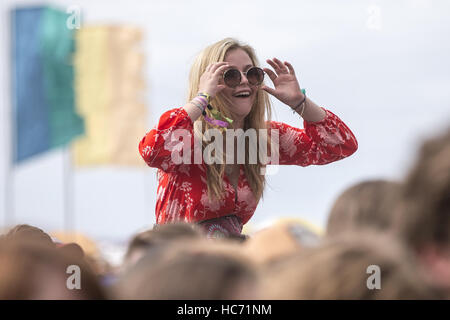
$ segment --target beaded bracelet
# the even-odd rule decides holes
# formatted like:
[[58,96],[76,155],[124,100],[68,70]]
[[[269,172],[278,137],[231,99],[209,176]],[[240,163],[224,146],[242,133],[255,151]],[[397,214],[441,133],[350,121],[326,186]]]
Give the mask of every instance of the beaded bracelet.
[[305,103],[305,105],[304,105],[300,114],[301,117],[306,106],[306,91],[305,89],[301,89],[302,92],[304,96],[303,100],[296,106],[293,108],[291,109],[293,109],[293,113],[297,112],[297,109]]
[[306,108],[307,104],[307,103],[306,99],[305,102],[301,112],[300,113],[300,117],[304,118],[303,117],[303,113]]
[[200,102],[196,99],[193,99],[189,102],[191,103],[200,109],[201,112],[203,113],[206,107],[206,105]]

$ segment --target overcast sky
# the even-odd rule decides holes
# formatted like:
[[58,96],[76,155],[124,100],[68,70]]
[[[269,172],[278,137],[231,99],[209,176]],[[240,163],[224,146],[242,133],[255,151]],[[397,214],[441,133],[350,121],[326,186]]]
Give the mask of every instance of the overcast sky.
[[[124,23],[143,28],[145,37],[142,45],[147,61],[144,72],[147,83],[148,123],[150,129],[164,110],[182,105],[186,95],[188,71],[195,55],[204,47],[225,37],[235,37],[254,46],[263,67],[267,58],[277,57],[293,64],[301,85],[312,100],[339,116],[355,134],[359,143],[359,150],[349,158],[329,165],[303,168],[291,166],[281,167],[277,175],[268,177],[268,188],[249,224],[256,226],[279,217],[293,216],[305,219],[323,228],[332,203],[344,189],[362,180],[378,178],[401,179],[412,163],[420,141],[439,132],[450,124],[450,2],[445,0],[416,0],[378,1],[372,0],[244,1],[240,0],[216,1],[141,1],[137,0],[115,1],[75,1],[50,1],[64,9],[73,4],[81,7],[83,24],[102,23]],[[64,228],[64,204],[63,191],[64,153],[59,150],[47,153],[13,169],[12,189],[6,189],[10,141],[9,64],[9,28],[8,11],[12,6],[40,2],[3,0],[1,4],[0,35],[1,46],[0,59],[0,125],[1,129],[0,150],[4,150],[0,156],[0,221],[5,221],[5,195],[7,190],[13,191],[14,223],[31,223],[49,231]],[[153,224],[156,189],[155,169],[102,168],[78,169],[71,175],[76,229],[98,239],[123,240],[135,232]],[[302,120],[274,98],[275,120],[302,127]]]

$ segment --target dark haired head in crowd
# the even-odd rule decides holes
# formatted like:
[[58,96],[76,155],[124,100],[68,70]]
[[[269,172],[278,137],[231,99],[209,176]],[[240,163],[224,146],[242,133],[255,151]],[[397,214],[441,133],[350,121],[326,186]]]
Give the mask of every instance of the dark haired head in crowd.
[[[105,293],[98,283],[97,278],[83,260],[68,253],[51,246],[47,241],[37,241],[33,242],[28,239],[16,239],[1,239],[0,244],[0,300],[11,299],[106,299]],[[74,268],[79,268],[79,278],[70,277],[75,274]]]
[[23,242],[25,241],[30,243],[39,244],[43,246],[47,246],[52,248],[56,248],[60,251],[62,251],[71,256],[81,259],[85,257],[83,249],[79,245],[75,243],[55,243],[49,235],[41,229],[37,227],[26,224],[20,224],[13,227],[4,235],[0,239],[12,241],[19,241]]
[[14,240],[26,240],[32,242],[41,244],[45,246],[46,245],[54,248],[54,243],[50,236],[40,228],[26,224],[20,224],[11,228],[3,237],[3,239]]
[[117,297],[127,299],[249,299],[256,298],[256,270],[247,259],[238,253],[235,244],[208,240],[173,242],[164,253],[160,253],[156,260],[154,255],[145,256],[122,277],[117,287]]
[[407,177],[396,212],[396,228],[408,246],[412,247],[431,282],[450,291],[450,128],[447,131],[439,136],[425,142],[420,149],[419,156],[412,169]]
[[381,231],[388,231],[392,226],[394,206],[397,200],[401,184],[397,182],[382,180],[372,180],[359,183],[345,190],[336,200],[329,214],[327,226],[327,236],[333,236],[350,231],[365,228],[375,229]]
[[157,225],[152,229],[141,232],[134,236],[130,242],[124,259],[124,269],[131,267],[145,255],[156,254],[165,248],[165,246],[174,241],[194,239],[200,239],[202,235],[201,231],[195,225],[184,223],[172,223],[174,224]]

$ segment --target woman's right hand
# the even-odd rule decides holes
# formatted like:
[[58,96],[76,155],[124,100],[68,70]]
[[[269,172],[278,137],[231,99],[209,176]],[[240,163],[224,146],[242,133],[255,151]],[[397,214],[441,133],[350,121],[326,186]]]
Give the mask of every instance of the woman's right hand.
[[209,94],[211,98],[215,97],[217,93],[218,93],[226,87],[224,84],[220,84],[223,73],[229,66],[228,62],[219,62],[208,65],[205,71],[200,78],[199,87],[199,92],[203,92]]

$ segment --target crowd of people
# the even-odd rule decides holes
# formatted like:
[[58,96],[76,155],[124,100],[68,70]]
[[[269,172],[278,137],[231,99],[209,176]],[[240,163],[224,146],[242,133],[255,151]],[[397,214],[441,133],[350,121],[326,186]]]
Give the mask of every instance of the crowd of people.
[[198,225],[183,223],[163,224],[135,235],[130,242],[119,269],[103,268],[77,243],[60,243],[39,228],[28,225],[17,225],[3,234],[0,241],[0,299],[272,299],[450,299],[450,129],[441,135],[427,141],[423,144],[413,166],[403,181],[374,180],[361,182],[344,191],[335,202],[330,213],[325,233],[319,236],[293,223],[277,224],[245,237],[208,238]]

